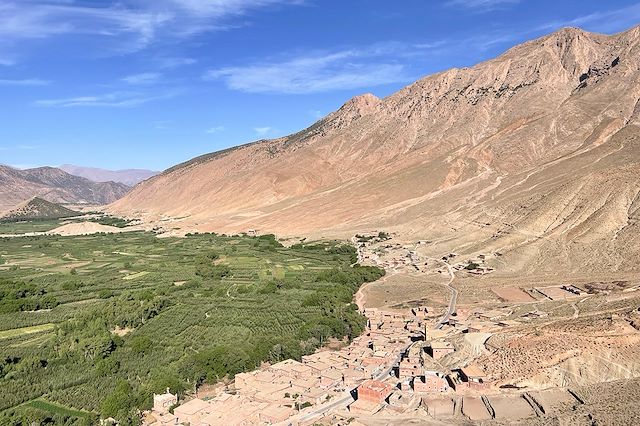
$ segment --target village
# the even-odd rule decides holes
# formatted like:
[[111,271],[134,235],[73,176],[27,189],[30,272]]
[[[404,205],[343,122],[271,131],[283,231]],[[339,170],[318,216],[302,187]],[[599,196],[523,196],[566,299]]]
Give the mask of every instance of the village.
[[[546,312],[533,309],[513,318],[511,309],[456,308],[454,292],[448,311],[443,312],[443,307],[417,306],[403,310],[387,310],[365,307],[359,294],[355,300],[368,321],[365,333],[340,350],[324,350],[305,356],[299,361],[288,359],[251,372],[237,374],[233,382],[213,396],[191,399],[178,405],[178,398],[169,392],[154,396],[154,408],[145,415],[145,424],[152,426],[185,425],[259,425],[366,424],[366,419],[404,416],[471,421],[498,419],[514,420],[538,416],[580,402],[565,389],[550,389],[532,392],[501,386],[474,361],[475,355],[489,351],[486,341],[493,333],[547,316]],[[401,254],[393,259],[381,260],[369,246],[370,242],[384,243],[388,236],[382,234],[367,238],[365,243],[356,241],[360,263],[374,263],[392,270],[402,267],[419,269],[424,262],[411,247],[391,246]],[[467,272],[490,273],[492,268],[483,266],[484,256],[449,266],[448,261],[454,258],[454,254],[442,260],[440,269],[451,273],[463,269]],[[574,285],[536,290],[547,297],[578,297],[587,293]],[[522,296],[512,291],[504,297]]]

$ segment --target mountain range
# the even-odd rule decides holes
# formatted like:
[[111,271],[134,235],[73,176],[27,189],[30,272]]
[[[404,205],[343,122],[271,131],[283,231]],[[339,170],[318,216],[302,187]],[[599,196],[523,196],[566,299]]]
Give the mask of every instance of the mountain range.
[[166,216],[181,218],[172,225],[188,230],[240,232],[252,229],[284,235],[349,236],[361,230],[382,229],[412,238],[424,238],[433,242],[433,253],[500,251],[509,271],[584,271],[633,269],[640,250],[638,222],[640,206],[640,26],[612,36],[591,33],[570,27],[514,47],[495,59],[468,68],[454,69],[428,76],[383,99],[367,94],[351,99],[338,110],[298,133],[274,140],[264,140],[195,158],[143,182],[109,208],[115,213],[142,217],[151,222]]
[[54,167],[43,167],[21,170],[4,165],[0,165],[0,211],[9,210],[35,197],[54,203],[101,205],[110,203],[121,197],[130,190],[130,187],[121,183],[111,182],[96,183],[85,178],[72,175]]
[[128,186],[134,186],[138,183],[151,177],[159,173],[151,170],[141,169],[107,170],[108,169],[86,167],[67,164],[65,164],[58,167],[60,169],[72,175],[83,177],[94,182],[115,182],[122,183]]

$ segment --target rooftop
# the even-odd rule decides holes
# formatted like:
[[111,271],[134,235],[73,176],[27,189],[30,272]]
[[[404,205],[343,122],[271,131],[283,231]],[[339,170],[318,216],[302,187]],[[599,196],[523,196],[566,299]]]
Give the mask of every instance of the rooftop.
[[205,409],[211,408],[209,403],[197,398],[195,398],[183,404],[176,408],[179,412],[188,415],[192,415],[196,413]]
[[444,341],[432,341],[431,344],[431,348],[434,349],[453,349],[453,345],[451,343]]
[[485,373],[476,365],[468,365],[468,366],[461,368],[461,370],[464,374],[465,376],[470,377],[485,377]]
[[366,389],[382,393],[387,392],[391,392],[394,388],[390,385],[376,380],[365,380],[358,388]]

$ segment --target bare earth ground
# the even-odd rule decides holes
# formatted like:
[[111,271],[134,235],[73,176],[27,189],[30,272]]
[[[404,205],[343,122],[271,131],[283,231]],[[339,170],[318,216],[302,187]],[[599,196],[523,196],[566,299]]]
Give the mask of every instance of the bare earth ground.
[[[443,424],[566,425],[634,425],[640,418],[640,308],[640,277],[631,273],[514,275],[492,258],[486,258],[484,264],[494,264],[495,270],[485,275],[475,275],[463,268],[456,270],[453,285],[459,292],[455,319],[481,328],[465,334],[453,327],[445,326],[440,333],[455,346],[455,353],[425,364],[425,368],[444,371],[474,363],[492,379],[492,388],[464,396],[450,395],[444,398],[430,397],[422,400],[422,408],[414,412],[415,424]],[[383,264],[414,256],[383,279],[367,285],[361,292],[365,307],[400,311],[419,306],[428,306],[433,318],[439,318],[447,310],[450,294],[446,286],[448,278],[442,263],[416,244],[403,242],[405,249],[379,250],[382,245],[398,247],[396,241],[392,240],[367,245],[361,251],[365,263]],[[382,417],[382,413],[370,418],[358,417],[357,421],[369,425],[388,424],[393,425],[408,424],[403,419]],[[467,265],[471,258],[455,255],[446,261],[450,264]],[[570,293],[561,286],[575,286],[581,294]],[[482,398],[486,397],[492,413]]]

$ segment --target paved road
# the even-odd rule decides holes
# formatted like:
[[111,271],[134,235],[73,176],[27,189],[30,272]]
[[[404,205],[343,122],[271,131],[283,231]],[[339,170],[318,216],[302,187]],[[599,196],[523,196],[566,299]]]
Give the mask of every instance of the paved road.
[[458,296],[458,290],[451,285],[455,277],[453,269],[449,264],[445,262],[447,268],[450,276],[450,279],[447,285],[451,293],[451,296],[448,308],[444,315],[435,327],[437,329],[439,329],[449,321],[449,319],[456,309],[457,300]]

